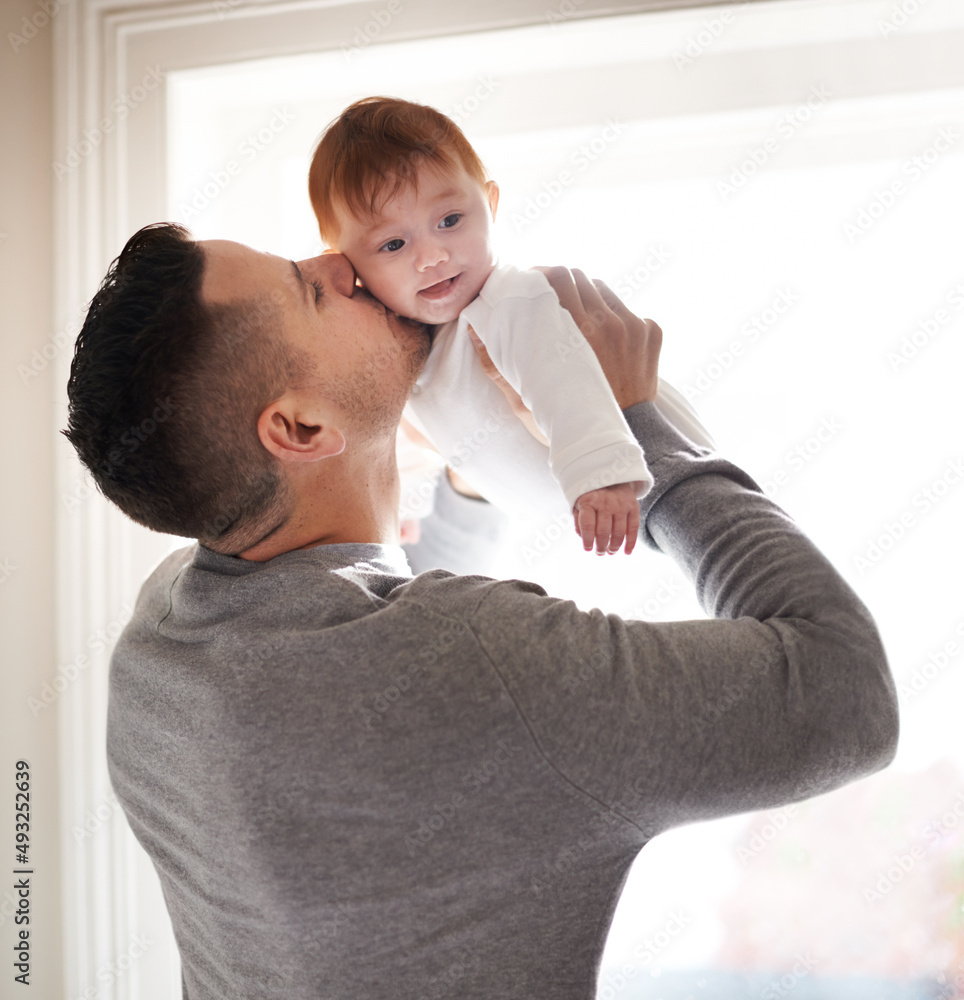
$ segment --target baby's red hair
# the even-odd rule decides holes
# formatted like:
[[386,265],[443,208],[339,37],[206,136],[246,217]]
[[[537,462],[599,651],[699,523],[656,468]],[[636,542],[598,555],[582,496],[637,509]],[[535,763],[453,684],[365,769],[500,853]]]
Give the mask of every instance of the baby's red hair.
[[309,172],[309,194],[323,240],[333,246],[339,233],[335,210],[340,204],[358,218],[374,217],[382,201],[393,197],[406,183],[418,188],[418,169],[427,164],[443,172],[452,172],[461,167],[483,187],[487,181],[486,172],[478,156],[458,126],[449,118],[432,107],[394,98],[368,97],[351,104],[325,129],[314,150]]

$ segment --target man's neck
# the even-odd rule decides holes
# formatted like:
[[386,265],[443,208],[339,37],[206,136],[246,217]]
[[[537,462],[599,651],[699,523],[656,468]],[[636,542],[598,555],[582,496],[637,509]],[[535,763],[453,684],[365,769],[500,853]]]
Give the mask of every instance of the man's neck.
[[399,544],[398,505],[398,479],[394,448],[388,459],[374,460],[369,457],[353,463],[341,455],[298,468],[290,481],[296,501],[291,514],[281,527],[259,543],[239,554],[241,558],[257,561],[266,561],[286,552],[339,543],[371,543],[393,545]]

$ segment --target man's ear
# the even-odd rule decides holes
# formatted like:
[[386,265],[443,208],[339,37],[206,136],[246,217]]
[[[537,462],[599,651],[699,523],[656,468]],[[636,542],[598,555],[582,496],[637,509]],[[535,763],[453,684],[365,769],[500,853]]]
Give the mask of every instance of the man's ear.
[[289,393],[267,406],[259,416],[257,424],[258,435],[264,447],[283,463],[302,462],[312,462],[337,455],[344,451],[346,442],[344,436],[331,419],[331,415],[317,408],[305,409],[293,394]]
[[490,180],[486,182],[485,189],[486,195],[493,220],[495,219],[499,200],[499,188],[495,181]]

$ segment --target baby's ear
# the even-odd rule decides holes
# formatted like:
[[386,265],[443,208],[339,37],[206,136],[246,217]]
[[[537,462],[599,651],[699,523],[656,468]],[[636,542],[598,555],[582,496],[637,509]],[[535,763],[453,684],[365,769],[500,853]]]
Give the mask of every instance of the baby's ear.
[[493,220],[495,219],[499,200],[499,188],[495,181],[490,180],[485,183],[485,191],[490,210]]

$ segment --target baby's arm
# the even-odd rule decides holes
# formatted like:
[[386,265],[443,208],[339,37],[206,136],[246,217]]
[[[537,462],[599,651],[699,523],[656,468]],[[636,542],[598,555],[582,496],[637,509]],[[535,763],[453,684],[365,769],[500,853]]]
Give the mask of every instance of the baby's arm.
[[498,371],[531,411],[536,425],[549,441],[549,467],[562,488],[587,549],[595,542],[599,552],[618,550],[629,531],[628,552],[634,546],[639,516],[635,501],[646,493],[653,482],[638,444],[630,432],[595,354],[568,313],[562,308],[544,276],[536,272],[515,272],[507,269],[505,279],[494,285],[490,279],[479,298],[462,312],[465,320],[472,325]]

